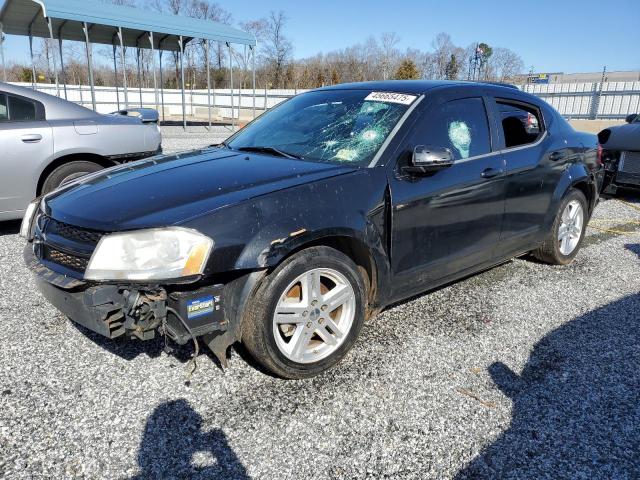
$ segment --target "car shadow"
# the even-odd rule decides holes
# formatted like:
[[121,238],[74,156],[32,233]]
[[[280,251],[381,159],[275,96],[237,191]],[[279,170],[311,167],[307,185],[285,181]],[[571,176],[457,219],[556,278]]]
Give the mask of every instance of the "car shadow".
[[[114,339],[108,338],[89,329],[77,323],[70,319],[66,320],[81,333],[99,347],[110,353],[118,356],[128,361],[133,360],[141,355],[146,355],[151,358],[159,358],[163,352],[168,353],[181,364],[185,364],[193,358],[194,349],[194,345],[191,341],[184,345],[177,344],[170,340],[165,343],[165,338],[158,333],[154,339],[145,341],[120,337]],[[200,339],[198,361],[212,361],[218,368],[222,369],[220,362],[207,346]]]
[[637,478],[640,464],[640,294],[629,296],[583,315],[548,334],[536,344],[522,373],[518,375],[502,362],[492,363],[489,372],[496,386],[514,402],[510,427],[456,475],[458,479],[533,478]]
[[11,220],[7,221],[0,221],[0,236],[9,235],[14,235],[19,233],[21,224],[21,220]]
[[203,430],[203,418],[183,399],[163,403],[156,408],[147,420],[142,440],[137,455],[140,472],[131,479],[140,480],[146,479],[191,478],[241,480],[250,478],[245,468],[229,444],[225,434],[221,429]]

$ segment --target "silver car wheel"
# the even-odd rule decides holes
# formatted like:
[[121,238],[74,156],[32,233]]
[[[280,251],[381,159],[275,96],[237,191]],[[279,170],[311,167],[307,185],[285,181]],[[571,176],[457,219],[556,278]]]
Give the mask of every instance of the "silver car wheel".
[[584,211],[581,203],[576,200],[571,200],[566,206],[562,214],[561,220],[561,224],[558,230],[558,239],[560,252],[566,256],[571,254],[577,246],[581,238],[584,222]]
[[297,363],[311,363],[324,359],[336,351],[346,339],[354,321],[356,310],[356,299],[353,287],[344,275],[334,269],[326,268],[316,268],[308,271],[299,276],[285,288],[278,301],[273,317],[273,334],[278,348],[285,357]]

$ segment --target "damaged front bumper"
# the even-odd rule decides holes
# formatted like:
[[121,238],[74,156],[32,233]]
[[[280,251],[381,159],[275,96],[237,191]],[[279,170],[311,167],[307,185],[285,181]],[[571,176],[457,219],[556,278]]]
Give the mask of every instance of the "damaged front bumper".
[[164,286],[149,285],[94,283],[76,279],[53,271],[38,261],[31,244],[27,244],[24,250],[25,263],[34,274],[38,288],[45,298],[67,317],[88,329],[109,338],[114,338],[123,336],[145,340],[153,339],[157,331],[179,344],[186,344],[189,340],[202,336],[217,355],[232,343],[234,339],[228,339],[228,344],[223,340],[216,342],[216,338],[225,334],[228,328],[223,301],[225,286],[220,284],[201,286],[176,286],[171,290]]

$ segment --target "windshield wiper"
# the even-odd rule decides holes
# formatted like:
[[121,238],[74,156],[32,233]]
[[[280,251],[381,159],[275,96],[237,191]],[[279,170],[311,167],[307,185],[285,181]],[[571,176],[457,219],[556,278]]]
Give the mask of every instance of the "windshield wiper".
[[301,156],[287,152],[281,150],[277,148],[269,146],[248,146],[236,148],[238,151],[253,152],[263,153],[267,153],[275,155],[282,157],[293,159],[304,159]]

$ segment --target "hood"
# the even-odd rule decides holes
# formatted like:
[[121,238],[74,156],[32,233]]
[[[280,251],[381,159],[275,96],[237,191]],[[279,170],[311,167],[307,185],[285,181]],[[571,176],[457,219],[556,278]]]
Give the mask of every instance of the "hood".
[[47,212],[57,220],[77,226],[104,231],[118,231],[178,224],[211,211],[272,192],[354,171],[355,167],[318,163],[214,148],[170,156],[156,157],[108,169],[86,177],[75,183],[61,189],[46,197]]

